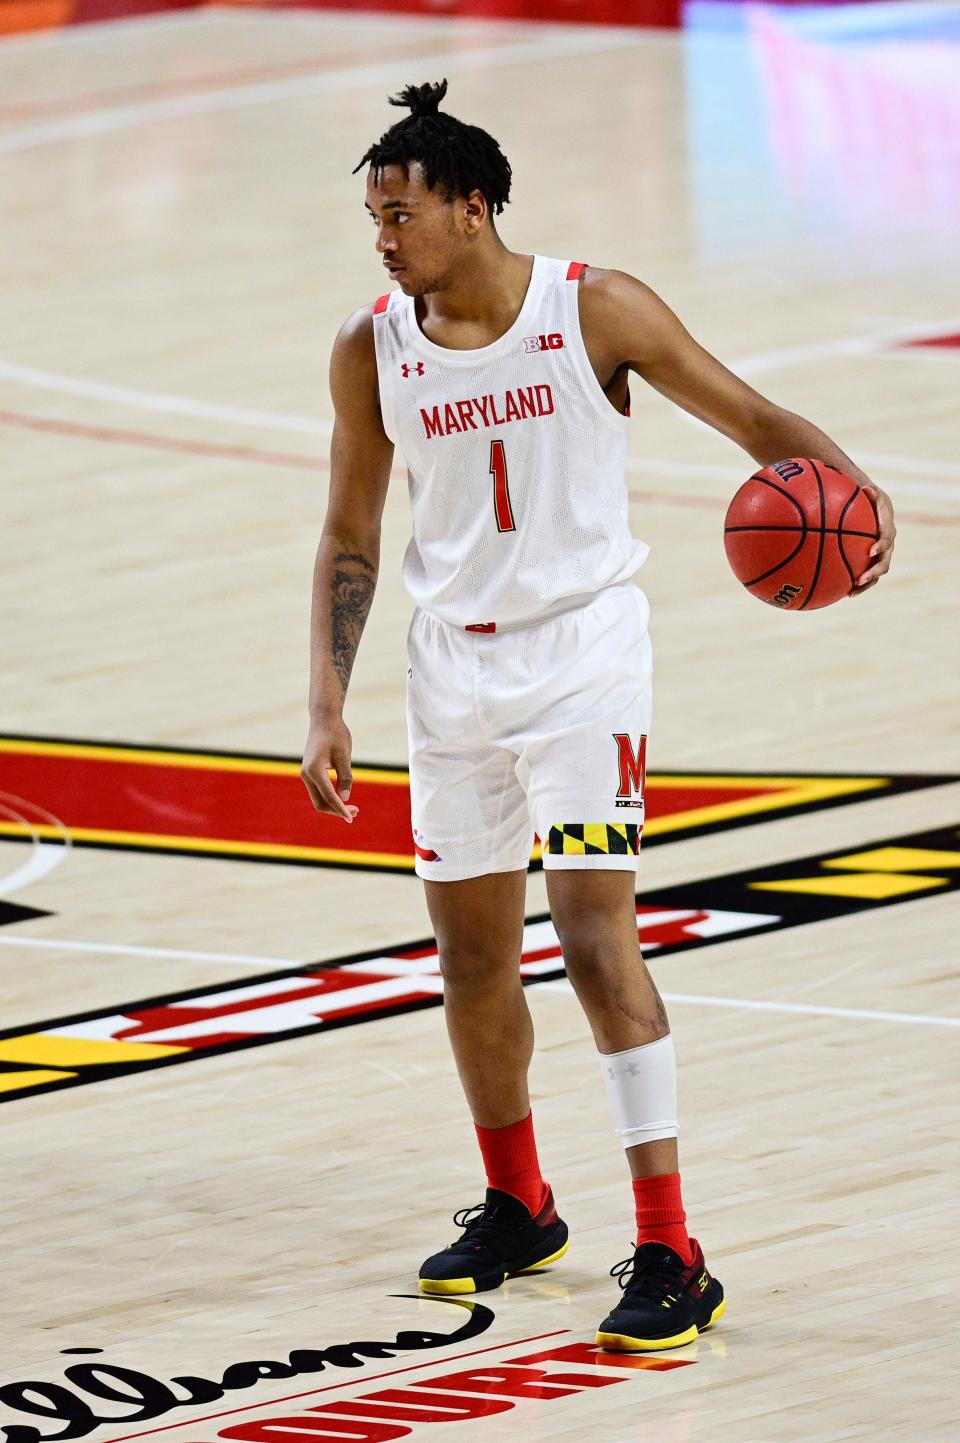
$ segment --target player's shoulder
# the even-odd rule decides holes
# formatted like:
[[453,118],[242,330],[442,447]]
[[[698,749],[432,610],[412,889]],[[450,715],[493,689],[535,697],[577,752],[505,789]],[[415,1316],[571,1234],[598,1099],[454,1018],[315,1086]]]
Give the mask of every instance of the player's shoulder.
[[621,270],[600,267],[587,264],[579,276],[579,285],[581,309],[586,305],[601,311],[628,305],[642,304],[644,300],[654,294],[648,285],[633,275]]
[[598,353],[608,346],[622,360],[639,354],[637,347],[657,332],[664,307],[658,296],[645,282],[625,271],[588,266],[579,279],[578,306],[582,333],[588,346],[598,347]]
[[374,315],[381,301],[366,303],[354,311],[344,320],[337,334],[336,343],[348,347],[361,347],[374,344]]
[[354,311],[342,324],[335,339],[331,359],[332,366],[337,369],[376,366],[376,353],[374,331],[374,315],[376,303],[368,303]]

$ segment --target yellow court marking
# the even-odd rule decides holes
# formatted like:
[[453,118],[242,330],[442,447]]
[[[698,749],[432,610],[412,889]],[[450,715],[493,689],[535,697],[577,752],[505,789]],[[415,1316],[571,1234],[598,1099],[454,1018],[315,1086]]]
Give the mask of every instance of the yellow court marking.
[[923,871],[960,868],[960,851],[947,851],[895,846],[889,846],[836,858],[823,862],[822,866],[837,869],[851,869],[890,872],[904,872],[915,869]]
[[133,1042],[120,1042],[63,1035],[34,1033],[0,1040],[0,1061],[23,1063],[34,1063],[56,1067],[76,1067],[144,1061],[180,1054],[190,1050],[181,1046],[165,1046]]
[[[658,785],[683,790],[702,790],[704,786],[756,788],[757,795],[698,808],[647,820],[644,829],[646,835],[693,827],[787,807],[802,806],[847,795],[880,789],[887,784],[888,779],[881,777],[855,778],[739,777],[681,777],[666,774],[649,776],[648,784],[654,791]],[[767,790],[772,787],[779,789],[771,793]]]
[[[110,844],[127,847],[164,848],[179,852],[203,852],[295,860],[318,861],[397,867],[413,870],[413,858],[400,853],[385,853],[213,839],[199,837],[118,831],[84,828],[69,828],[71,841]],[[48,837],[62,842],[63,834],[60,829],[47,825],[33,826],[28,830],[20,823],[0,822],[0,835]]]
[[[221,756],[207,753],[175,753],[158,749],[113,747],[93,744],[26,741],[0,738],[0,753],[9,753],[173,767],[299,777],[301,765],[297,762]],[[375,768],[358,767],[353,770],[354,781],[375,781],[381,784],[407,786],[408,778],[406,771],[397,772]]]
[[751,889],[778,892],[836,896],[878,901],[947,886],[947,879],[889,872],[866,872],[847,876],[795,878],[766,882],[754,882],[747,884]]

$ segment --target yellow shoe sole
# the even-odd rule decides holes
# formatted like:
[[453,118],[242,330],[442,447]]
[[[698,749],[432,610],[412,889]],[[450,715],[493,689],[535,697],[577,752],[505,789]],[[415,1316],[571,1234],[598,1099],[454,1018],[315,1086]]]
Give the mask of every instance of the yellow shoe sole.
[[[466,1278],[437,1280],[420,1278],[419,1283],[419,1291],[424,1294],[441,1295],[473,1293],[476,1291],[475,1281],[471,1276]],[[545,1258],[516,1273],[507,1272],[506,1277],[512,1277],[524,1273],[542,1269],[559,1260],[568,1252],[569,1245],[569,1237],[557,1251]]]
[[650,1352],[670,1349],[682,1346],[693,1341],[721,1318],[726,1310],[727,1301],[724,1297],[714,1310],[708,1323],[701,1328],[694,1325],[683,1332],[667,1338],[647,1339],[612,1333],[600,1332],[596,1334],[596,1345],[605,1349],[630,1352]]

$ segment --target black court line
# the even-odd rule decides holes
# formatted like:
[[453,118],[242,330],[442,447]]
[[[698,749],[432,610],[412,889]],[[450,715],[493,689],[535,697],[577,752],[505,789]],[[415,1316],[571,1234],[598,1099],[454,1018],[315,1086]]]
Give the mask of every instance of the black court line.
[[[385,968],[368,974],[354,970],[357,963],[392,959],[411,960],[436,950],[431,937],[389,948],[383,947],[219,983],[55,1018],[0,1031],[0,1102],[4,1102],[313,1035],[441,1005],[441,995],[418,992],[416,974],[409,976],[407,994],[376,999],[359,989],[376,987],[378,977],[394,982]],[[665,956],[941,894],[960,889],[960,825],[885,838],[881,840],[637,894],[641,932],[662,931],[655,955]],[[314,1014],[322,1013],[325,998],[344,998],[355,988],[355,1011],[334,1010],[300,1025],[292,1025],[259,1034],[251,1032],[206,1046],[200,1031],[192,1048],[156,1058],[94,1063],[57,1062],[55,1049],[62,1044],[49,1033],[63,1034],[69,1045],[71,1027],[103,1019],[104,1045],[138,1039],[112,1036],[138,1028],[150,1034],[150,1046],[163,1045],[163,1030],[220,1019],[223,1037],[230,1034],[231,1016],[242,1015],[250,1026],[256,1006],[272,1009],[287,999],[271,990],[258,1003],[252,990],[280,980],[300,978],[312,994],[304,1006]],[[877,858],[877,867],[853,865],[847,859],[886,848],[913,849],[917,854],[913,865],[907,851],[894,874]],[[524,986],[565,976],[561,957],[548,958],[543,970],[523,977]],[[339,972],[334,989],[311,991],[329,972]],[[52,1070],[67,1074],[30,1085],[30,1074]],[[695,929],[703,920],[725,930],[704,936]],[[243,992],[232,1014],[227,999],[232,992]],[[544,912],[527,920],[527,926],[549,920]],[[183,1037],[170,1039],[169,1046],[186,1047]],[[532,946],[530,966],[543,948]],[[108,1020],[119,1016],[127,1020],[118,1026]],[[203,1007],[207,995],[218,999]]]

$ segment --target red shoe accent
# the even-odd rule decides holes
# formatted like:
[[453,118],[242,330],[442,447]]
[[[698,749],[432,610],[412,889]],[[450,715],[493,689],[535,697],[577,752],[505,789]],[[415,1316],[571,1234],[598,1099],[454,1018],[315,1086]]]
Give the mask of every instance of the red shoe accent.
[[693,1248],[685,1226],[686,1216],[682,1202],[680,1173],[633,1179],[638,1245],[652,1241],[663,1243],[679,1255],[687,1266],[693,1259]]
[[552,1192],[548,1184],[544,1184],[545,1188],[545,1196],[539,1212],[533,1215],[536,1223],[541,1227],[555,1224],[558,1220],[558,1214]]
[[541,1176],[532,1122],[532,1112],[520,1121],[502,1128],[489,1129],[474,1125],[486,1170],[488,1186],[509,1194],[524,1204],[535,1218],[549,1197],[549,1188]]

